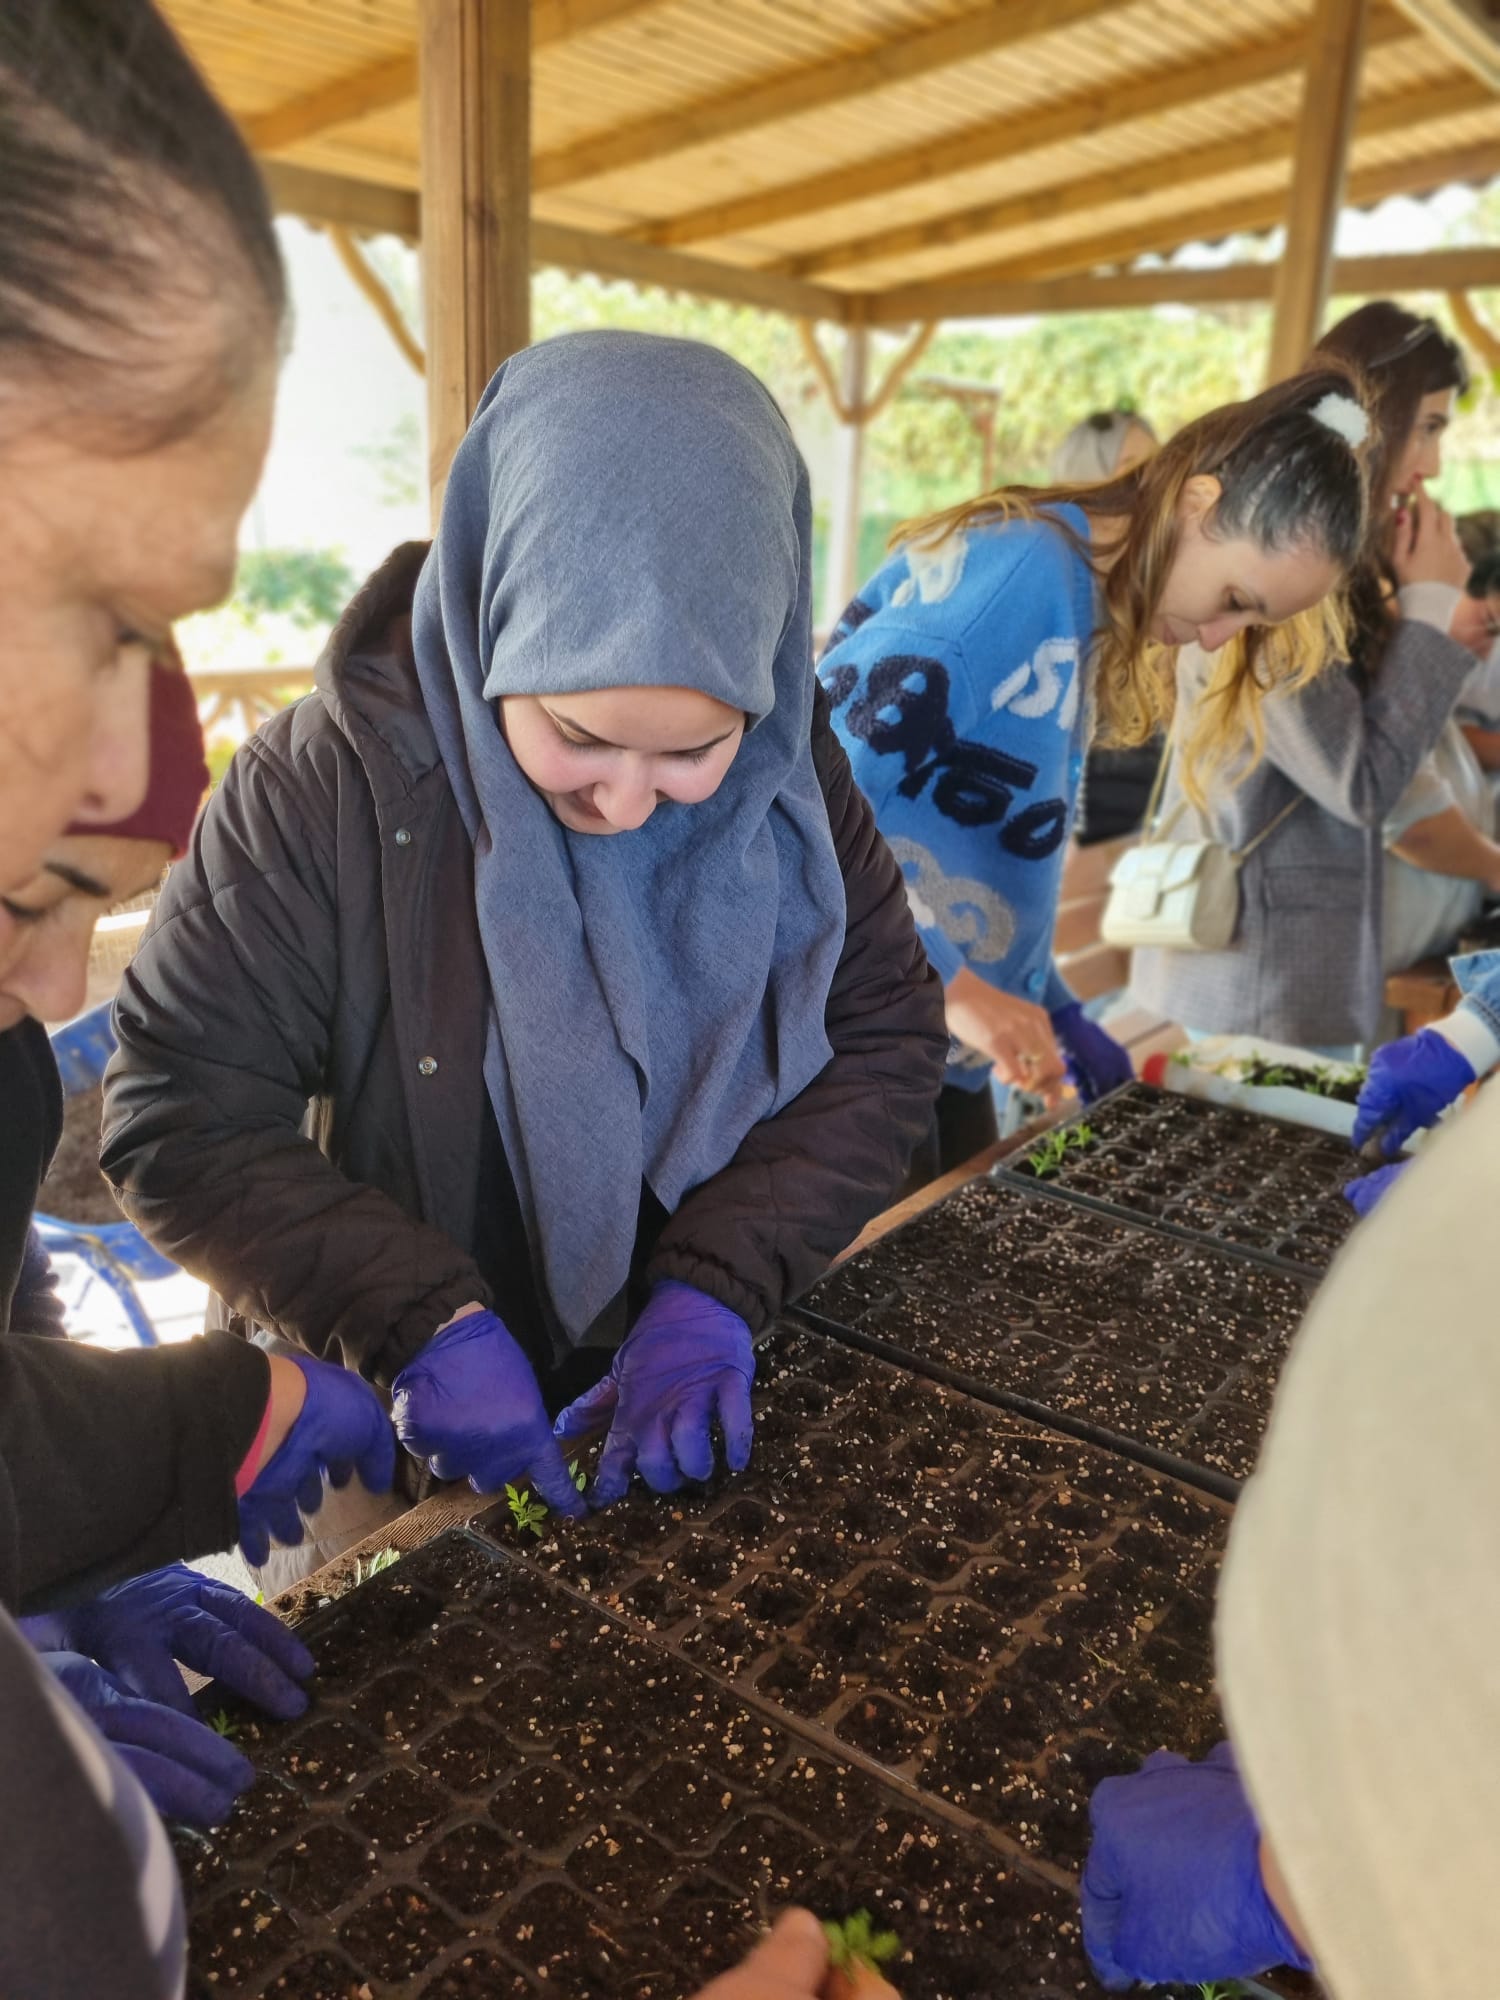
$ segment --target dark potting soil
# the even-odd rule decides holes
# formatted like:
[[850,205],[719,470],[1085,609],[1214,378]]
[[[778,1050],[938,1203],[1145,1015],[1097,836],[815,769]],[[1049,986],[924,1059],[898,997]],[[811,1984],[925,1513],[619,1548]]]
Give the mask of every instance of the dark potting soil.
[[[1088,1787],[1162,1744],[1198,1753],[1221,1733],[1209,1686],[1209,1593],[1228,1510],[1146,1472],[828,1341],[792,1335],[761,1354],[756,1452],[746,1475],[664,1500],[646,1494],[509,1552],[456,1530],[340,1599],[306,1628],[320,1666],[313,1711],[294,1725],[242,1720],[240,1742],[264,1773],[246,1805],[212,1838],[182,1837],[192,1919],[192,1993],[458,2000],[470,1994],[676,2000],[741,1954],[768,1912],[794,1894],[828,1917],[865,1907],[901,1936],[908,1958],[893,1975],[907,2000],[970,2000],[978,1994],[1083,1995],[1095,1991],[1079,1952],[1071,1874],[1083,1853]],[[514,1538],[503,1508],[490,1533]],[[641,1605],[671,1612],[654,1630]]]
[[59,1145],[36,1203],[41,1212],[66,1220],[96,1224],[120,1223],[124,1218],[109,1185],[99,1170],[102,1114],[102,1087],[65,1100],[63,1130]]
[[997,1170],[1003,1179],[1100,1203],[1115,1213],[1257,1252],[1320,1277],[1357,1220],[1341,1191],[1360,1168],[1346,1139],[1133,1083],[1088,1110],[1081,1118],[1094,1135],[1091,1143],[1070,1149],[1042,1178],[1028,1156],[1020,1154]]
[[[1097,1774],[1128,1769],[1158,1746],[1201,1753],[1223,1734],[1211,1690],[1211,1590],[1228,1509],[1140,1468],[818,1337],[780,1338],[759,1360],[755,1454],[743,1477],[662,1501],[640,1490],[603,1514],[544,1536],[527,1557],[663,1641],[678,1659],[725,1678],[739,1695],[764,1701],[984,1827],[992,1836],[1062,1870],[1076,1867],[1085,1851],[1087,1790]],[[1165,1626],[1174,1640],[1162,1674],[1145,1652]],[[514,1537],[507,1512],[498,1509],[480,1527],[502,1544]],[[662,1618],[642,1613],[642,1604],[670,1606]]]
[[1306,1282],[1201,1245],[1095,1215],[1069,1202],[1043,1200],[1017,1186],[979,1179],[839,1268],[801,1302],[820,1315],[958,1375],[984,1391],[1015,1395],[1237,1479],[1249,1475],[1284,1354],[1309,1301]]
[[[231,1851],[236,1821],[214,1838],[179,1837],[191,1912],[191,1993],[466,2000],[466,1996],[552,1995],[554,2000],[676,2000],[744,1954],[768,1913],[794,1895],[830,1916],[869,1907],[900,1934],[913,1962],[900,1973],[910,2000],[960,2000],[998,1980],[1006,1991],[1060,1996],[1087,1992],[1070,1895],[1042,1871],[917,1805],[842,1759],[836,1745],[817,1747],[579,1596],[456,1530],[360,1588],[366,1673],[335,1657],[332,1680],[320,1681],[316,1720],[297,1726],[241,1725],[248,1754],[294,1774],[296,1818]],[[416,1726],[371,1783],[324,1788],[330,1742],[341,1774],[358,1691],[404,1675],[406,1657],[440,1694],[431,1723]],[[387,1842],[361,1804],[401,1777],[438,1796],[440,1809]],[[427,1775],[446,1768],[455,1710],[472,1734],[503,1746],[485,1783],[454,1790]],[[502,1647],[504,1666],[489,1682],[456,1668],[442,1638],[459,1629],[486,1630]],[[313,1650],[336,1636],[344,1605],[330,1611]],[[380,1609],[393,1607],[398,1638],[382,1644]],[[413,1646],[408,1612],[417,1605],[424,1625]]]

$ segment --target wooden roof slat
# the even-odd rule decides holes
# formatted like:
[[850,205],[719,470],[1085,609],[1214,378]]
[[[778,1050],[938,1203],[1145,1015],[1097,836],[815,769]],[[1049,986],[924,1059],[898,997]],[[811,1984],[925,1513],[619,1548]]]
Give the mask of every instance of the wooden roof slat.
[[533,186],[540,190],[588,179],[879,90],[1038,35],[1050,34],[1120,7],[1126,0],[986,0],[986,4],[953,19],[832,60],[793,70],[753,87],[732,90],[591,138],[533,161]]
[[[262,154],[284,150],[321,132],[414,99],[418,88],[418,53],[415,46],[395,56],[367,66],[241,122],[249,144]],[[534,49],[598,28],[655,4],[657,0],[533,0],[532,43]]]
[[[1123,80],[1107,89],[1082,92],[1023,117],[1002,117],[964,128],[951,135],[731,201],[695,209],[634,231],[638,239],[673,247],[734,235],[997,162],[1195,104],[1221,94],[1242,91],[1297,71],[1306,57],[1307,35],[1302,32]],[[1367,36],[1368,50],[1393,42],[1418,44],[1399,15],[1385,10],[1372,18]]]
[[[892,228],[778,262],[773,268],[801,278],[886,261],[1060,215],[1080,212],[1165,186],[1212,179],[1241,168],[1290,158],[1295,145],[1295,123],[1269,126],[1189,153],[1172,152],[1129,167],[1118,167],[1010,198],[985,203],[935,219]],[[1355,136],[1363,138],[1482,109],[1494,102],[1482,85],[1466,75],[1399,94],[1361,107]]]
[[[1047,315],[1052,313],[1136,309],[1163,304],[1219,304],[1265,301],[1271,297],[1278,265],[1269,261],[1198,270],[1166,270],[1005,284],[916,284],[871,296],[865,309],[870,324],[900,325],[931,318]],[[1484,246],[1401,255],[1390,254],[1337,260],[1333,268],[1333,296],[1398,294],[1415,290],[1477,289],[1500,285],[1500,248]]]
[[1395,0],[1406,16],[1438,42],[1451,57],[1465,65],[1492,90],[1500,93],[1500,15],[1490,0]]
[[[942,282],[1014,282],[1072,275],[1127,264],[1146,253],[1168,256],[1191,243],[1216,243],[1232,235],[1263,233],[1285,220],[1288,193],[1284,182],[1265,192],[1154,217],[1135,228],[1119,228],[1058,243],[1028,254],[945,275]],[[1480,178],[1500,169],[1499,138],[1484,147],[1450,148],[1416,161],[1366,167],[1350,171],[1344,206],[1362,209],[1399,194],[1420,195],[1453,183]]]

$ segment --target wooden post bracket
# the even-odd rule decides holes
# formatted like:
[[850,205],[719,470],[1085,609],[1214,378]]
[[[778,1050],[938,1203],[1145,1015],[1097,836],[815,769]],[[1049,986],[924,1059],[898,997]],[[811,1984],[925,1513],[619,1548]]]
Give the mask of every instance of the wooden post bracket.
[[1452,291],[1447,294],[1449,306],[1459,331],[1487,371],[1500,377],[1500,337],[1481,317],[1466,292]]
[[341,225],[330,225],[327,233],[337,254],[356,286],[370,303],[406,360],[419,375],[426,375],[426,358],[424,349],[411,332],[400,308],[384,281],[374,269],[361,246],[348,229]]
[[816,373],[838,421],[843,424],[863,426],[874,420],[892,400],[907,376],[930,344],[937,330],[937,321],[927,321],[918,325],[905,346],[892,361],[881,383],[853,404],[845,398],[832,365],[810,320],[799,317],[796,324],[805,355]]

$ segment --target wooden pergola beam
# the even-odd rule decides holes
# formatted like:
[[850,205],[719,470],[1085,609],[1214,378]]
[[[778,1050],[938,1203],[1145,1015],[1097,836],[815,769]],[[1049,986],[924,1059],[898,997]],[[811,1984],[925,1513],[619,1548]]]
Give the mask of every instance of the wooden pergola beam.
[[345,227],[359,235],[392,235],[414,243],[420,238],[420,196],[413,190],[386,186],[275,160],[261,159],[258,163],[275,211],[298,217],[316,225]]
[[[882,195],[1081,138],[1095,136],[1217,97],[1271,82],[1300,68],[1307,58],[1307,36],[1300,33],[1124,81],[1120,86],[1084,91],[1031,114],[990,119],[956,132],[792,183],[702,207],[626,232],[637,240],[673,246],[740,236],[802,216]],[[1420,40],[1398,14],[1382,9],[1371,20],[1367,46]]]
[[[1235,234],[1261,234],[1285,220],[1286,189],[1276,188],[1235,200],[1161,214],[1137,225],[1048,245],[1024,256],[994,261],[942,277],[944,284],[1033,280],[1126,266],[1137,257],[1148,254],[1168,256],[1192,243],[1216,243]],[[1483,146],[1454,149],[1398,163],[1360,169],[1347,176],[1345,207],[1364,208],[1396,195],[1420,195],[1451,184],[1481,180],[1500,173],[1500,139]]]
[[806,318],[848,322],[860,317],[860,301],[836,290],[751,267],[737,266],[538,220],[531,225],[534,262],[709,297]]
[[[328,130],[389,109],[418,95],[419,50],[413,48],[365,67],[271,109],[240,120],[247,142],[259,153],[280,152]],[[532,46],[536,49],[600,28],[653,4],[657,0],[535,0],[532,16]]]
[[870,48],[781,73],[760,84],[735,87],[680,108],[605,131],[534,160],[533,184],[540,192],[590,179],[694,147],[716,142],[959,65],[1039,35],[1054,33],[1097,17],[1122,4],[1122,0],[989,0],[983,5],[950,20],[875,44]]
[[[529,236],[532,266],[554,266],[813,319],[846,322],[859,318],[863,301],[833,289],[752,268],[736,266],[533,219]],[[260,163],[276,210],[320,225],[344,227],[359,235],[391,234],[415,243],[421,236],[421,200],[414,191],[382,187],[272,160]]]
[[435,523],[450,464],[481,394],[497,367],[530,340],[530,0],[421,0],[422,248],[430,484]]
[[[870,296],[866,307],[870,324],[907,324],[918,318],[953,319],[1137,309],[1165,304],[1222,304],[1266,301],[1272,298],[1278,266],[1269,262],[1198,270],[1181,268],[1106,276],[1084,276],[1040,281],[910,285]],[[1500,286],[1500,249],[1486,246],[1410,254],[1341,259],[1333,265],[1331,293],[1338,296],[1368,296],[1417,292],[1479,289]]]
[[1291,175],[1286,244],[1277,271],[1267,379],[1277,382],[1293,372],[1309,350],[1324,319],[1332,273],[1334,239],[1342,201],[1359,88],[1367,0],[1316,0],[1309,58],[1305,72]]
[[1455,59],[1465,65],[1493,91],[1500,92],[1500,17],[1489,0],[1394,0],[1403,14]]

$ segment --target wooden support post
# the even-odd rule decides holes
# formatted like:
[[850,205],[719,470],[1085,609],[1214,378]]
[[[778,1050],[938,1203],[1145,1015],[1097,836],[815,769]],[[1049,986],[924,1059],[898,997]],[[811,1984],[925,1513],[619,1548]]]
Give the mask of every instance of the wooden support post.
[[859,585],[858,563],[868,363],[869,335],[863,325],[846,328],[838,398],[834,406],[840,422],[836,451],[833,497],[827,552],[823,622],[831,630]]
[[1335,231],[1343,194],[1349,143],[1355,117],[1368,0],[1318,0],[1310,36],[1292,173],[1286,244],[1276,281],[1268,381],[1283,379],[1298,367],[1320,332],[1330,290]]
[[527,0],[422,0],[420,58],[423,287],[429,423],[429,460],[434,524],[452,457],[488,380],[503,360],[528,344],[530,335],[530,7]]

